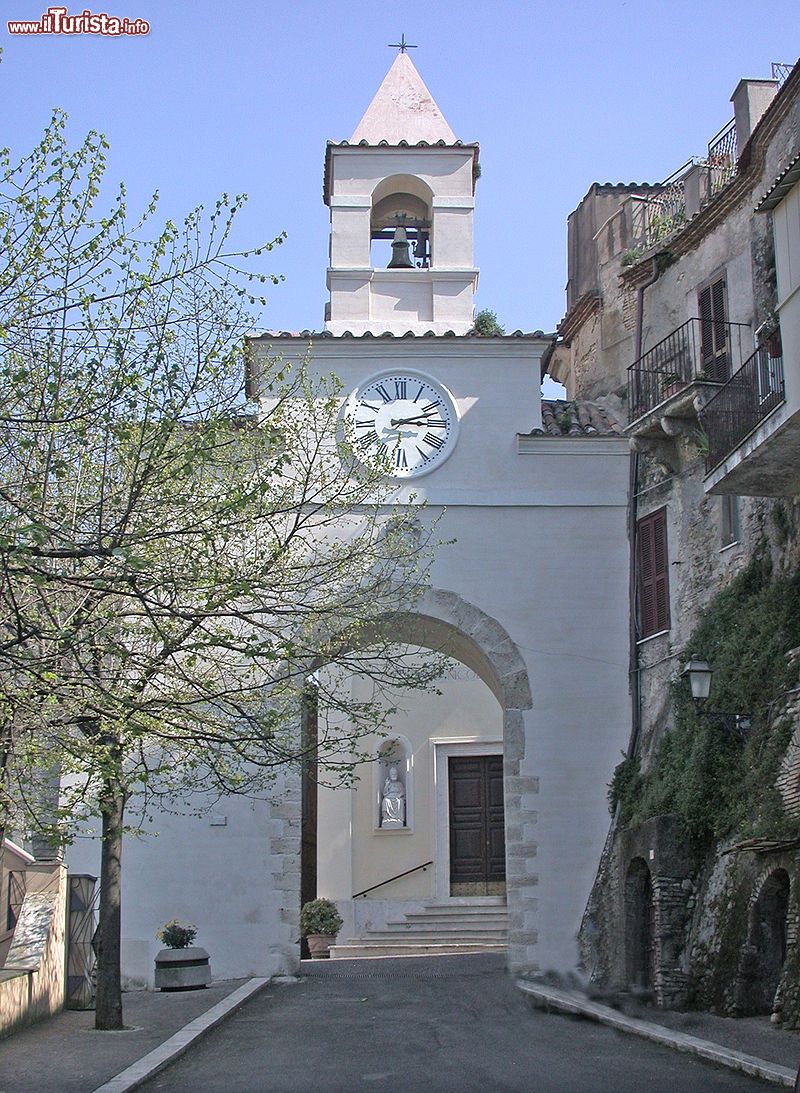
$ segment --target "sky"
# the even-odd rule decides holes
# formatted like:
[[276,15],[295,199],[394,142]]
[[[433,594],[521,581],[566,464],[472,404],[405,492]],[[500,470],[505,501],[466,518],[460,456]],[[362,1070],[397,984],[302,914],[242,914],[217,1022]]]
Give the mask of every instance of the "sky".
[[594,181],[659,181],[695,155],[732,116],[730,97],[740,77],[770,77],[771,63],[796,61],[800,36],[798,1],[620,0],[594,3],[426,0],[422,2],[271,0],[99,0],[66,9],[146,19],[151,31],[144,36],[11,36],[5,19],[39,19],[46,0],[4,0],[0,30],[3,119],[0,141],[21,157],[37,142],[55,106],[69,114],[69,133],[77,144],[89,129],[101,130],[109,140],[109,196],[120,179],[127,183],[130,210],[143,209],[152,191],[160,191],[159,219],[181,217],[200,202],[209,207],[222,192],[249,194],[236,241],[245,248],[287,232],[287,243],[265,258],[265,270],[286,278],[270,291],[263,327],[297,330],[322,328],[329,212],[321,200],[325,141],[348,139],[393,60],[400,34],[419,46],[410,55],[458,138],[480,142],[482,171],[476,194],[476,264],[482,268],[476,306],[494,310],[507,330],[554,330],[564,313],[567,218]]

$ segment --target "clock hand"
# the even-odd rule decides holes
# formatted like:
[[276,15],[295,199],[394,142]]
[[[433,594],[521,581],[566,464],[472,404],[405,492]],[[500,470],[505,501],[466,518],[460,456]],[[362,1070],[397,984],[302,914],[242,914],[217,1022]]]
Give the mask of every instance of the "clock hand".
[[393,427],[407,424],[424,425],[429,423],[427,416],[421,418],[418,416],[402,419],[391,419],[390,424]]

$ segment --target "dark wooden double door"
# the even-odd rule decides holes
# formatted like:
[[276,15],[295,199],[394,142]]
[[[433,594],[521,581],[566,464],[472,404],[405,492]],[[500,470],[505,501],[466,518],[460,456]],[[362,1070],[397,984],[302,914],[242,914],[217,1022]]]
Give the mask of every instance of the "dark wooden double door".
[[452,896],[499,895],[505,893],[505,847],[503,779],[503,760],[501,754],[448,758],[450,858],[450,892]]

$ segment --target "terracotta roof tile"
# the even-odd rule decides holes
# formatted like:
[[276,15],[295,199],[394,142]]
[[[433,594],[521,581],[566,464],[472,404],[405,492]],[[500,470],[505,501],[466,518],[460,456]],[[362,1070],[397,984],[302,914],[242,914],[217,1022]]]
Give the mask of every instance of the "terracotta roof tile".
[[542,427],[533,430],[527,435],[561,437],[624,436],[622,428],[617,420],[609,410],[597,402],[582,400],[569,401],[543,400],[541,405],[542,411]]

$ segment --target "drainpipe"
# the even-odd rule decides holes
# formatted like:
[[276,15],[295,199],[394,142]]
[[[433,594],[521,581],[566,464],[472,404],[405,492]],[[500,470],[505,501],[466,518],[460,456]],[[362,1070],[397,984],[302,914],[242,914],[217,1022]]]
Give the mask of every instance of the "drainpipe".
[[[630,546],[629,565],[629,599],[630,609],[629,632],[629,675],[631,690],[632,713],[631,734],[627,754],[628,759],[635,754],[641,727],[641,701],[636,621],[637,569],[636,565],[637,547],[637,537],[639,454],[636,450],[631,451],[629,473],[628,537]],[[637,297],[635,340],[635,362],[642,356],[644,293],[659,277],[657,258],[653,256],[650,276],[639,286]]]

